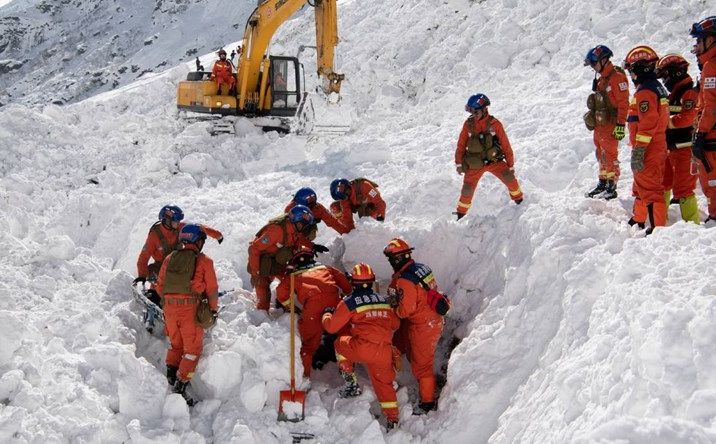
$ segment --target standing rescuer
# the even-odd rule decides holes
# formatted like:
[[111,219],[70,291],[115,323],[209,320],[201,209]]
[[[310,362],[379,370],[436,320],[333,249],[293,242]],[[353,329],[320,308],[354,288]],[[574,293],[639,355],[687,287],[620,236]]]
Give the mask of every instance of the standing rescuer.
[[508,188],[511,199],[518,205],[523,201],[523,195],[514,172],[514,155],[509,141],[500,121],[490,115],[487,109],[491,101],[483,94],[478,93],[468,99],[465,110],[471,114],[465,122],[459,137],[455,154],[456,171],[460,175],[464,174],[463,185],[455,214],[458,220],[465,216],[471,205],[473,196],[479,181],[486,172],[493,174]]
[[190,224],[183,227],[178,237],[185,248],[173,252],[168,256],[162,265],[157,283],[157,289],[163,300],[166,330],[170,341],[170,347],[166,354],[167,378],[175,393],[181,394],[190,406],[195,402],[186,394],[186,389],[193,375],[202,351],[204,330],[197,322],[197,307],[202,299],[206,299],[214,319],[218,309],[218,285],[212,260],[201,252],[206,239],[206,234],[200,225]]
[[596,149],[595,153],[599,164],[599,180],[597,186],[586,194],[587,197],[599,197],[609,200],[617,197],[617,184],[620,174],[618,155],[618,144],[625,136],[625,126],[629,102],[628,81],[624,71],[620,68],[613,65],[609,59],[614,55],[609,48],[603,45],[598,45],[588,51],[584,61],[584,66],[591,66],[595,72],[595,76],[592,87],[593,93],[589,95],[587,103],[589,110],[584,117],[587,128],[594,131],[593,139]]
[[638,46],[629,51],[624,61],[624,67],[629,73],[636,87],[636,92],[630,102],[628,118],[630,141],[632,148],[631,163],[634,179],[632,190],[635,197],[632,217],[628,224],[644,227],[647,217],[651,226],[647,229],[647,236],[658,226],[666,226],[666,205],[664,201],[663,177],[667,150],[666,145],[666,131],[669,121],[668,94],[656,78],[655,67],[659,59],[655,51],[647,46]]
[[659,60],[656,67],[656,73],[658,78],[662,79],[669,93],[669,104],[670,118],[666,134],[668,154],[666,160],[664,177],[665,199],[666,206],[670,204],[673,191],[673,198],[679,203],[682,220],[700,224],[700,219],[696,197],[694,193],[697,177],[691,173],[693,127],[698,113],[696,105],[698,97],[692,78],[688,74],[689,63],[679,54],[668,54]]
[[387,245],[383,251],[394,271],[388,290],[388,302],[396,308],[396,313],[401,320],[400,328],[395,336],[394,341],[398,349],[407,355],[411,365],[412,372],[418,383],[420,400],[413,414],[424,414],[436,408],[435,396],[436,380],[434,372],[434,359],[437,346],[443,327],[443,317],[449,309],[449,303],[445,297],[437,291],[437,283],[430,268],[426,265],[415,262],[412,258],[413,249],[402,239],[394,238]]
[[233,65],[227,58],[227,53],[223,48],[218,51],[219,60],[216,61],[212,69],[211,79],[216,81],[219,95],[231,95],[235,94],[235,78],[233,72]]
[[364,263],[359,263],[352,270],[351,276],[353,289],[352,293],[341,301],[335,309],[325,308],[322,322],[324,329],[330,333],[335,333],[350,324],[350,335],[339,336],[335,343],[336,356],[341,374],[346,384],[339,394],[344,397],[358,396],[363,392],[358,385],[353,363],[364,363],[367,367],[376,396],[387,419],[387,428],[392,429],[398,424],[399,416],[397,397],[393,384],[395,377],[393,362],[394,350],[392,346],[393,335],[399,324],[398,318],[383,295],[376,294],[373,290],[375,276],[370,266]]
[[692,152],[694,157],[700,161],[699,172],[699,180],[703,191],[707,198],[709,215],[705,221],[716,220],[716,16],[711,16],[693,25],[689,34],[697,40],[692,51],[697,56],[701,74],[699,85],[699,96],[700,112],[693,141]]

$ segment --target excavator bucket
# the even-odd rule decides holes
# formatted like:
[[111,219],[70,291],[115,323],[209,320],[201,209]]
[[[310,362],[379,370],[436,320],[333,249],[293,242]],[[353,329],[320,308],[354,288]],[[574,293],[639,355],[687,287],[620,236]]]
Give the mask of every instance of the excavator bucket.
[[325,96],[321,94],[304,93],[304,98],[296,114],[295,127],[294,131],[298,134],[314,136],[340,136],[350,131],[352,119],[352,109],[346,99],[333,92],[330,96]]

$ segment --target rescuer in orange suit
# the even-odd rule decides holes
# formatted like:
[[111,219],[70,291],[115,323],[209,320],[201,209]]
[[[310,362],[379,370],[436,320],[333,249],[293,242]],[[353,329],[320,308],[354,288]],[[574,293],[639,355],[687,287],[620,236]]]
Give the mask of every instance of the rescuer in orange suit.
[[170,341],[170,347],[166,354],[167,376],[168,382],[174,386],[174,392],[182,395],[190,406],[194,402],[186,393],[186,388],[193,375],[202,351],[204,331],[195,321],[196,310],[201,296],[205,297],[214,316],[218,309],[218,285],[212,260],[201,252],[206,239],[206,234],[200,225],[190,224],[182,227],[179,237],[184,246],[182,250],[172,252],[162,264],[157,283],[157,290],[163,299],[163,307],[166,331]]
[[437,284],[430,268],[423,264],[417,263],[412,259],[412,249],[403,239],[393,238],[383,251],[394,271],[388,290],[388,298],[391,304],[396,307],[396,313],[401,320],[401,325],[393,341],[401,353],[406,354],[411,365],[412,372],[418,382],[420,401],[413,413],[424,414],[436,408],[434,395],[436,382],[433,366],[436,349],[443,327],[443,317],[429,306],[427,294],[429,288],[437,288]]
[[625,137],[625,126],[629,102],[628,80],[623,70],[613,65],[610,60],[613,54],[609,48],[603,45],[598,45],[588,51],[584,61],[585,66],[589,65],[596,72],[592,88],[593,92],[588,99],[588,105],[590,110],[585,117],[586,126],[594,131],[593,139],[596,149],[595,153],[599,164],[599,180],[597,186],[592,190],[586,193],[586,197],[598,197],[609,200],[617,197],[617,184],[620,174],[618,155],[619,142]]
[[[180,230],[185,224],[180,222],[184,217],[183,211],[177,205],[165,205],[159,212],[158,222],[154,223],[150,230],[137,260],[137,277],[132,284],[143,283],[147,281],[154,282],[165,257],[173,251],[181,249],[182,246],[178,239]],[[221,232],[202,224],[203,230],[211,237],[215,239],[221,244],[224,240]],[[147,297],[156,304],[160,305],[159,296],[153,288],[147,292]],[[151,257],[155,262],[148,264]]]
[[270,285],[273,280],[284,276],[286,272],[286,267],[293,256],[293,250],[300,245],[312,246],[311,241],[306,237],[306,233],[310,232],[314,223],[313,215],[307,207],[300,205],[296,205],[285,214],[273,219],[258,232],[254,240],[250,242],[248,250],[248,263],[247,270],[251,277],[251,284],[255,289],[257,297],[257,309],[268,311],[270,307],[271,294]]
[[384,221],[386,213],[386,205],[379,192],[377,184],[365,178],[357,178],[351,181],[344,178],[338,178],[333,180],[330,186],[331,197],[335,200],[330,207],[332,213],[336,218],[345,228],[349,232],[356,228],[353,217],[353,213],[357,213],[359,217],[371,217],[380,222]]
[[693,142],[692,151],[694,157],[699,160],[699,179],[703,192],[707,198],[709,215],[705,222],[716,221],[716,16],[712,16],[693,24],[689,35],[697,39],[692,52],[697,55],[701,74],[699,85],[699,101],[700,112]]
[[[285,212],[287,212],[296,205],[304,205],[310,209],[314,217],[315,226],[322,221],[329,227],[333,229],[340,234],[344,234],[349,231],[333,214],[317,201],[317,196],[314,190],[307,187],[305,187],[298,190],[295,194],[291,202],[285,207]],[[317,248],[316,252],[324,252]]]
[[339,393],[343,397],[359,396],[362,392],[357,380],[353,363],[364,363],[367,368],[376,396],[387,419],[387,428],[392,429],[397,425],[399,418],[398,402],[394,387],[395,371],[393,364],[394,350],[392,346],[393,333],[399,327],[399,319],[383,295],[376,294],[373,290],[375,276],[370,266],[361,262],[352,269],[351,278],[354,292],[340,301],[335,309],[326,308],[322,320],[323,328],[330,333],[335,333],[350,324],[350,335],[339,336],[335,343],[335,348],[340,372],[346,384]]
[[460,197],[455,214],[458,220],[465,216],[471,205],[473,196],[480,178],[488,171],[505,184],[509,191],[511,199],[518,205],[523,201],[523,194],[514,173],[514,155],[509,141],[500,121],[490,115],[487,108],[490,104],[490,100],[486,95],[478,93],[470,97],[464,109],[471,114],[465,122],[458,140],[455,156],[456,169],[459,175],[465,174]]
[[691,150],[693,134],[693,127],[698,114],[697,104],[698,94],[694,87],[694,83],[688,72],[689,63],[679,54],[668,54],[660,59],[656,68],[657,77],[661,79],[669,92],[669,103],[670,119],[666,134],[668,154],[666,160],[663,185],[665,189],[665,202],[667,206],[674,200],[679,204],[682,220],[700,224],[700,218],[696,197],[694,193],[697,177],[691,174],[692,155]]
[[[223,48],[218,51],[219,60],[215,62],[212,70],[211,79],[216,81],[219,95],[231,95],[235,94],[235,78],[233,72],[233,65],[227,58],[227,53]],[[224,92],[225,91],[221,86],[228,86],[228,91]]]
[[303,245],[298,247],[289,266],[290,276],[283,277],[276,290],[277,299],[284,307],[288,308],[290,303],[291,276],[294,280],[293,286],[297,301],[300,305],[300,317],[298,323],[298,329],[301,339],[301,349],[300,353],[304,369],[303,376],[310,377],[314,355],[321,345],[322,331],[321,318],[325,308],[330,307],[335,308],[341,299],[339,294],[351,294],[352,287],[346,276],[340,271],[332,267],[316,263],[314,250]]
[[638,46],[629,51],[624,61],[624,67],[629,73],[636,87],[636,92],[630,102],[628,118],[630,141],[632,147],[631,164],[634,178],[632,190],[635,197],[632,217],[629,221],[630,226],[636,224],[643,228],[648,217],[650,226],[645,234],[649,234],[658,226],[666,226],[666,205],[664,201],[663,178],[667,153],[666,138],[666,131],[669,121],[668,94],[656,77],[655,68],[659,59],[655,51],[647,46]]

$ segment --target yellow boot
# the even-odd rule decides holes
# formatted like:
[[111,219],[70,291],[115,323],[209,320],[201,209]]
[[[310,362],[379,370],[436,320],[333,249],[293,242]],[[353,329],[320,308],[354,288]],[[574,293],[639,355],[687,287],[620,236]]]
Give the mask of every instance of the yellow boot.
[[694,194],[690,196],[685,198],[679,199],[679,203],[681,214],[683,220],[689,222],[693,222],[698,225],[700,222],[700,217],[698,209],[697,200]]

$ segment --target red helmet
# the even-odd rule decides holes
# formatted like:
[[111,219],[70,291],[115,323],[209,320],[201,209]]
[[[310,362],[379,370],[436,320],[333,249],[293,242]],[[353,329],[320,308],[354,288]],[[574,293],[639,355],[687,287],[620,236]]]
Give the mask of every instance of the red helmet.
[[674,77],[674,74],[680,72],[685,74],[687,72],[689,64],[687,60],[679,54],[671,53],[660,58],[656,66],[656,73],[658,78],[670,77]]
[[292,267],[298,268],[302,267],[306,265],[311,265],[315,263],[315,255],[313,249],[305,245],[301,245],[293,251],[293,256],[290,263]]
[[659,58],[656,52],[651,48],[649,46],[641,45],[630,50],[624,60],[623,65],[624,69],[631,70],[637,66],[654,65],[658,62]]
[[368,264],[363,263],[359,263],[353,267],[351,274],[352,281],[357,282],[371,282],[375,281],[375,275],[372,269]]
[[399,238],[394,238],[386,246],[383,251],[384,255],[391,256],[403,253],[410,252],[414,249],[408,245],[405,241]]

